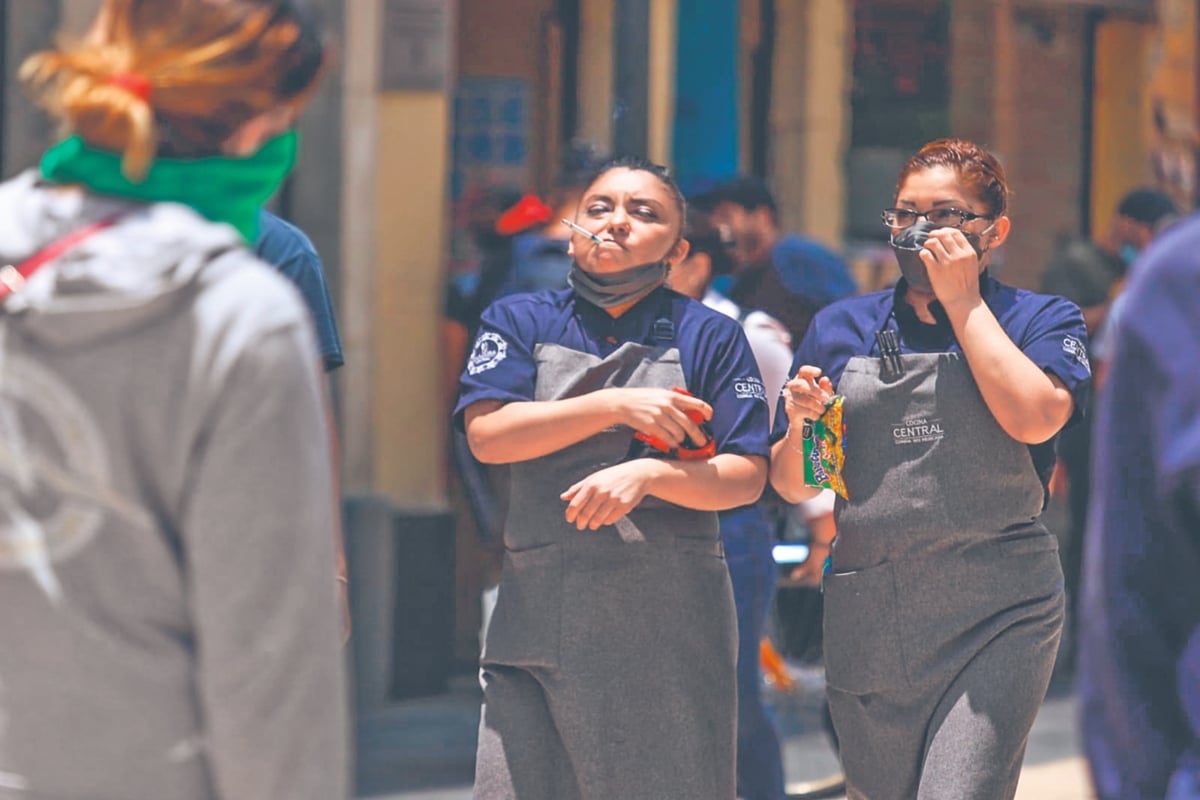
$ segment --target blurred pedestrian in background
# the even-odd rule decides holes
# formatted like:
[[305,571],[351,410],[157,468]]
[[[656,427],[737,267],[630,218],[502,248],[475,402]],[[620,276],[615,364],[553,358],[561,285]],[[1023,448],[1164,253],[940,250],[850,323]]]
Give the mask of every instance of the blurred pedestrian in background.
[[343,798],[347,790],[344,683],[334,576],[336,512],[325,405],[311,322],[296,290],[248,251],[260,234],[260,209],[290,171],[297,147],[292,127],[322,70],[327,52],[316,24],[290,2],[182,0],[109,0],[86,38],[31,57],[21,74],[70,136],[47,150],[40,166],[0,186],[0,261],[3,265],[0,371],[0,638],[1,773],[6,797],[191,799]]
[[264,209],[260,212],[259,235],[253,250],[258,257],[275,268],[297,287],[308,308],[317,338],[318,354],[323,370],[331,372],[344,365],[344,356],[334,310],[321,259],[309,237],[295,225]]
[[837,533],[824,583],[824,647],[828,696],[851,798],[1013,797],[1030,729],[1047,688],[1063,621],[1062,575],[1055,538],[1038,522],[1054,460],[1053,440],[1064,425],[1081,417],[1089,376],[1082,313],[1068,301],[1002,286],[987,274],[992,252],[1010,233],[1006,175],[996,158],[969,141],[948,139],[929,143],[905,163],[898,177],[893,205],[883,211],[903,276],[895,289],[841,301],[818,313],[798,351],[773,436],[771,482],[785,500],[800,501],[818,491],[806,484],[803,447],[808,423],[823,416],[835,392],[843,398],[845,496],[838,499],[835,513]]
[[1166,232],[1139,261],[1123,298],[1124,308],[1114,328],[1108,379],[1099,391],[1091,505],[1085,546],[1079,664],[1085,750],[1100,800],[1144,798],[1192,799],[1200,796],[1200,368],[1200,218],[1192,217]]
[[[1064,297],[1081,307],[1089,335],[1089,359],[1096,379],[1088,393],[1090,398],[1101,377],[1103,346],[1101,333],[1111,308],[1123,288],[1126,274],[1138,253],[1146,247],[1158,228],[1176,217],[1177,211],[1169,196],[1152,189],[1137,189],[1121,197],[1104,238],[1099,241],[1073,240],[1061,243],[1043,275],[1042,292]],[[1077,605],[1086,521],[1090,490],[1089,467],[1092,448],[1092,425],[1089,419],[1082,424],[1067,427],[1059,437],[1057,455],[1066,486],[1055,485],[1056,498],[1065,490],[1069,524],[1062,539],[1061,552],[1067,597],[1063,642],[1056,667],[1056,675],[1068,679],[1073,676],[1076,662]]]
[[603,160],[596,148],[586,142],[575,141],[567,151],[561,168],[545,200],[549,211],[543,224],[515,235],[512,242],[512,266],[509,277],[501,286],[496,296],[500,297],[520,292],[565,288],[573,261],[568,253],[570,231],[560,223],[563,218],[573,219],[584,190]]
[[853,295],[858,289],[842,256],[814,240],[794,234],[785,234],[780,227],[775,199],[764,182],[757,178],[742,177],[721,185],[697,200],[698,208],[710,212],[714,224],[727,227],[733,235],[732,251],[736,268],[726,295],[743,308],[763,310],[786,325],[796,343],[801,341],[815,312],[835,300]]
[[[738,621],[737,680],[738,696],[737,776],[738,796],[744,800],[784,800],[784,776],[778,731],[763,702],[760,645],[774,596],[778,569],[773,559],[774,529],[761,499],[751,504],[718,512],[720,531],[732,584]],[[687,258],[671,270],[670,287],[740,322],[762,375],[766,399],[777,398],[787,379],[793,353],[791,336],[783,325],[762,311],[746,311],[711,288],[713,277],[732,272],[731,241],[702,211],[690,214],[687,237],[690,244]]]
[[[508,293],[514,265],[513,238],[546,225],[552,212],[539,198],[513,185],[501,184],[484,188],[468,209],[469,232],[480,257],[475,269],[449,283],[441,329],[443,351],[446,355],[445,369],[447,413],[453,408],[460,376],[465,365],[468,349],[475,338],[483,310],[499,297]],[[468,508],[480,548],[482,574],[480,647],[484,641],[491,612],[494,607],[503,551],[501,540],[506,512],[508,480],[507,465],[481,463],[471,451],[464,432],[452,425],[449,434],[450,463],[453,468],[452,487],[459,491]]]
[[735,797],[735,615],[715,511],[753,503],[765,485],[768,411],[759,371],[738,323],[664,287],[669,270],[687,255],[684,197],[662,167],[629,158],[605,165],[583,194],[570,243],[570,289],[504,297],[486,311],[462,380],[456,415],[476,456],[485,463],[509,463],[511,479],[501,586],[482,658],[485,697],[476,770],[475,797],[535,800],[650,797],[660,800]]

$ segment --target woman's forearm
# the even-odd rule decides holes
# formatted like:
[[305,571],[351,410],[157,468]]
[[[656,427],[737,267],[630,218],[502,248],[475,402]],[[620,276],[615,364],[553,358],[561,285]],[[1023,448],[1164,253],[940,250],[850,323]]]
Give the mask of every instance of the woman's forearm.
[[988,307],[981,300],[959,306],[945,308],[985,403],[1002,428],[1013,438],[1026,444],[1035,444],[1050,440],[1066,423],[1074,409],[1072,396],[1061,381],[1045,372],[1026,356],[1009,337]]
[[648,459],[652,472],[647,483],[647,494],[690,509],[717,511],[748,505],[758,500],[765,486],[768,471],[767,458],[724,453],[702,461],[682,461],[670,459]]
[[603,392],[594,392],[577,397],[552,401],[527,401],[504,403],[497,401],[481,401],[469,407],[464,414],[468,442],[472,452],[480,462],[498,464],[519,462],[541,457],[577,443],[618,423],[616,412],[605,402]]
[[804,478],[804,458],[799,445],[793,443],[791,439],[792,434],[790,429],[788,435],[774,444],[772,448],[770,467],[770,483],[781,498],[790,503],[797,503],[812,499],[820,493],[822,489],[805,485]]

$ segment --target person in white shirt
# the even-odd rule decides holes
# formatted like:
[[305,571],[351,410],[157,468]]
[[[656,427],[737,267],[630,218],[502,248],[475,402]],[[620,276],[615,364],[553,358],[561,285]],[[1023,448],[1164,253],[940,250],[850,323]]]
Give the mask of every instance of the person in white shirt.
[[[763,499],[751,505],[719,513],[720,528],[733,587],[738,620],[738,795],[746,800],[783,800],[785,793],[778,733],[762,701],[759,648],[774,595],[778,570],[772,555],[775,528]],[[714,225],[705,215],[692,211],[687,238],[691,244],[687,259],[671,268],[669,287],[741,322],[763,378],[763,394],[773,418],[778,397],[789,377],[794,345],[787,327],[762,310],[744,309],[711,287],[714,276],[732,271],[732,238],[730,229]],[[821,566],[832,538],[833,493],[825,492],[813,500],[784,509],[810,530],[810,558],[797,567],[792,577],[813,585],[820,580]]]

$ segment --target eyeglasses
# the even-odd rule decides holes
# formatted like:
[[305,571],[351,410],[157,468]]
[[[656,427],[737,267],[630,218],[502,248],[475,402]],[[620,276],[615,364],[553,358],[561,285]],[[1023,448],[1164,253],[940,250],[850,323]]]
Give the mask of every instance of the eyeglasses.
[[945,227],[958,228],[967,222],[979,219],[994,219],[994,215],[977,214],[951,207],[932,208],[926,212],[918,212],[912,209],[902,208],[886,208],[881,215],[881,219],[884,225],[890,228],[906,228],[916,223],[920,217],[939,227]]

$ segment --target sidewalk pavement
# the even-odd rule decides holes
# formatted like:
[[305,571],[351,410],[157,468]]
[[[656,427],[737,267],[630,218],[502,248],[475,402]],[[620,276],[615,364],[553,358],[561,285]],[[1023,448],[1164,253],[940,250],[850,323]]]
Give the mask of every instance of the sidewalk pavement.
[[[454,679],[448,694],[404,702],[358,720],[358,797],[379,800],[469,800],[481,694],[473,675]],[[1031,735],[1016,800],[1092,800],[1077,733],[1077,705],[1074,696],[1068,693],[1054,695],[1044,703]],[[836,760],[820,727],[819,700],[824,681],[818,668],[793,668],[799,689],[792,695],[772,697],[783,738],[785,768],[789,782],[814,780],[836,770]]]

